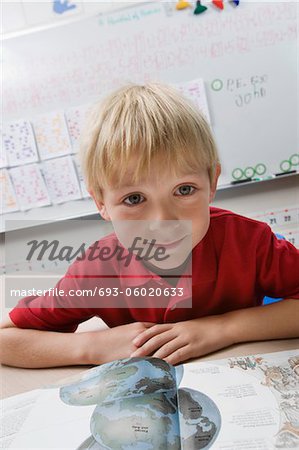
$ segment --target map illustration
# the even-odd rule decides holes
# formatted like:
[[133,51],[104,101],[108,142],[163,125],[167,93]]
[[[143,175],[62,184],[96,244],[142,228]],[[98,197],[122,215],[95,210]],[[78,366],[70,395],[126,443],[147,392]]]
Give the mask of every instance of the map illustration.
[[206,449],[210,448],[216,439],[221,426],[221,418],[219,410],[213,401],[206,395],[196,390],[187,388],[179,388],[183,375],[183,366],[173,367],[163,360],[156,358],[129,358],[102,365],[86,372],[71,384],[60,387],[60,397],[63,402],[69,405],[96,405],[90,421],[91,436],[78,446],[78,450],[100,450],[104,449],[123,450],[131,449],[146,450],[185,450]]
[[250,370],[257,378],[261,380],[261,384],[269,388],[276,399],[280,413],[280,420],[279,429],[275,436],[274,448],[288,448],[299,449],[299,354],[291,356],[286,360],[282,359],[274,362],[266,358],[265,355],[234,358],[229,359],[229,367],[232,368],[242,369],[244,371]]
[[[200,449],[223,450],[299,450],[299,349],[288,350],[262,354],[240,355],[218,360],[201,360],[174,367],[157,358],[132,358],[115,361],[70,376],[39,389],[4,399],[2,430],[3,435],[0,439],[0,448],[11,449],[35,449],[44,448],[62,450],[195,450]],[[299,339],[291,345],[299,345]]]

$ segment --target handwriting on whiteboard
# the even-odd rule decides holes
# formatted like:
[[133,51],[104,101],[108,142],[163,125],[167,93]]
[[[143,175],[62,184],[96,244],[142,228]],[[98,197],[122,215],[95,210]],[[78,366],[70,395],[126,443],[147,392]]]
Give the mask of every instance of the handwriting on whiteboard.
[[[116,87],[125,80],[137,81],[158,80],[164,79],[167,73],[175,74],[193,67],[196,61],[203,61],[204,66],[222,58],[225,65],[231,57],[249,55],[260,49],[274,47],[281,44],[296,41],[296,5],[292,2],[255,2],[254,6],[221,14],[206,16],[203,21],[196,17],[178,14],[166,18],[161,7],[161,14],[153,15],[151,26],[146,28],[142,22],[137,27],[126,24],[125,32],[117,32],[117,26],[96,26],[98,18],[90,19],[91,34],[86,29],[80,45],[74,46],[72,35],[62,37],[62,30],[57,29],[46,32],[45,38],[51,44],[46,50],[44,45],[31,46],[31,36],[21,36],[19,45],[16,40],[12,45],[18,46],[18,65],[15,61],[15,56],[7,42],[5,81],[3,92],[3,108],[6,115],[14,116],[49,109],[62,104],[68,104],[75,99],[79,103],[83,103]],[[83,25],[79,23],[73,24],[72,33],[81,33]],[[33,67],[35,74],[41,74],[34,79],[32,75]],[[149,6],[142,8],[137,10],[147,10]]]

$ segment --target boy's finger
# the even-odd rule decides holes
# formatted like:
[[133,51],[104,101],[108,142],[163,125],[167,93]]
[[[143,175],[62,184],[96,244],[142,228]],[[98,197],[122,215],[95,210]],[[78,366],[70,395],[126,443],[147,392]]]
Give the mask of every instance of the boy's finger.
[[160,347],[153,355],[153,357],[158,357],[156,358],[164,359],[169,356],[173,354],[181,348],[182,348],[182,342],[177,337],[176,339],[170,340]]
[[148,328],[153,326],[157,324],[156,323],[148,322],[142,322],[143,325]]
[[172,334],[168,332],[164,332],[149,339],[145,344],[140,347],[129,356],[134,357],[145,356],[150,355],[162,346],[168,342],[172,339],[173,339],[173,335]]
[[133,341],[132,341],[135,346],[139,347],[154,336],[155,336],[161,333],[170,329],[171,329],[171,325],[169,324],[155,324],[155,326],[148,327],[145,331],[141,332],[137,337],[135,337]]
[[179,348],[170,355],[165,358],[165,360],[168,364],[175,365],[183,362],[191,358],[191,355],[189,354],[187,346],[181,348]]

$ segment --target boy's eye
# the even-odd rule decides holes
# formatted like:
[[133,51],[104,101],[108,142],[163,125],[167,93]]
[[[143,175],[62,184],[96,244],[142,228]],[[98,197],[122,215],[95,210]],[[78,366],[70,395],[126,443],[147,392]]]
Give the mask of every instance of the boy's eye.
[[179,191],[182,196],[190,195],[193,191],[190,191],[193,189],[194,190],[196,189],[192,186],[188,185],[183,185],[181,186],[176,190]]
[[[123,203],[129,206],[137,205],[143,202],[141,200],[142,198],[144,201],[144,197],[140,194],[135,193],[137,194],[132,194],[124,199]],[[186,196],[191,194],[197,189],[190,185],[183,185],[178,188],[176,192],[179,191],[180,195],[178,196]]]
[[[140,198],[142,198],[143,197],[139,194],[133,194],[124,199],[124,203],[129,206],[131,206],[135,204],[139,204]],[[127,202],[128,200],[129,202],[129,203]]]

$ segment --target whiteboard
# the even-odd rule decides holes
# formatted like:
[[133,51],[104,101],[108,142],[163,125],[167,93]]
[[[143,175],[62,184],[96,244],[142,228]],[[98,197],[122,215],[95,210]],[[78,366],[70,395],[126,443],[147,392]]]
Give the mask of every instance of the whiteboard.
[[[5,40],[3,48],[3,113],[6,121],[22,118],[31,119],[41,114],[94,102],[119,85],[129,81],[135,82],[156,81],[179,83],[199,78],[204,80],[214,134],[218,145],[222,165],[221,186],[231,182],[233,169],[239,168],[248,173],[259,164],[263,164],[266,170],[263,176],[281,172],[281,163],[298,153],[297,130],[298,123],[296,94],[297,90],[296,4],[292,2],[242,2],[236,8],[226,2],[223,12],[211,6],[203,15],[195,16],[191,9],[176,11],[172,3],[153,2],[127,8],[108,14],[99,15],[58,27]],[[294,157],[292,169],[298,169],[298,158]]]

